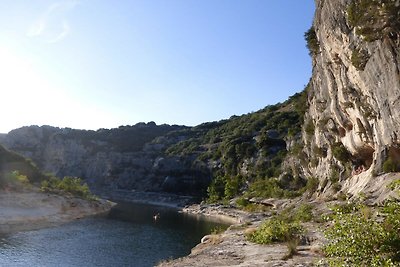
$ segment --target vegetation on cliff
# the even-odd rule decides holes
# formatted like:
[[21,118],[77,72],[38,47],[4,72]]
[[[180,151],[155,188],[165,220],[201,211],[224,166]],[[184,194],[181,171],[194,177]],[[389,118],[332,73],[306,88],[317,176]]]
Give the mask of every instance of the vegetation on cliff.
[[[170,155],[189,156],[195,157],[195,163],[211,166],[212,181],[208,188],[208,200],[212,202],[229,199],[241,194],[246,190],[255,196],[262,193],[264,197],[270,191],[271,196],[286,195],[285,185],[275,179],[282,173],[281,165],[288,153],[286,142],[293,139],[299,139],[305,111],[307,106],[306,101],[307,94],[305,89],[303,92],[296,94],[283,103],[269,106],[259,111],[240,116],[234,116],[227,120],[203,124],[188,130],[191,136],[187,139],[168,148],[166,152]],[[267,187],[272,190],[263,190]]]
[[353,0],[349,5],[347,9],[348,19],[350,26],[356,28],[356,33],[363,36],[365,40],[370,42],[388,37],[396,40],[399,38],[400,28],[400,6],[398,1],[394,0]]
[[311,27],[306,33],[305,31],[304,37],[306,41],[306,45],[309,51],[310,56],[314,56],[320,52],[320,47],[314,27]]
[[3,189],[7,188],[10,189],[19,187],[27,183],[39,183],[46,178],[31,161],[13,152],[9,151],[0,145],[0,188]]
[[41,186],[41,190],[44,192],[60,193],[64,194],[66,193],[89,200],[97,199],[90,191],[88,186],[79,178],[67,177],[61,179],[43,174],[31,161],[13,152],[9,151],[2,146],[0,146],[0,189],[12,191],[16,191],[29,188],[31,186]]

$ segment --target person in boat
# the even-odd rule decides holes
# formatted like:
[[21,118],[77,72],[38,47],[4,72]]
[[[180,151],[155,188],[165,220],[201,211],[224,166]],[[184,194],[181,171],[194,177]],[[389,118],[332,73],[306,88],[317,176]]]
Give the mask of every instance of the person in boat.
[[160,217],[160,213],[158,213],[153,216],[154,221],[157,221]]

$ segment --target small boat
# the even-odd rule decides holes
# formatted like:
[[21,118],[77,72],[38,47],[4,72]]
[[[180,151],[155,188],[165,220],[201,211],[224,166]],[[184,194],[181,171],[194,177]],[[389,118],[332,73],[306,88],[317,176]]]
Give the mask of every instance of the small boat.
[[156,220],[160,219],[160,214],[158,213],[153,216],[154,221],[158,221]]

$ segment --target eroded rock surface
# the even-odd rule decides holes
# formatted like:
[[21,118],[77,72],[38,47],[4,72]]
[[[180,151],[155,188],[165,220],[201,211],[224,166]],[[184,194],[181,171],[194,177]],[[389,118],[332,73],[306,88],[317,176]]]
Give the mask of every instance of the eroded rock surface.
[[[319,177],[321,181],[320,191],[331,193],[333,184],[352,177],[370,180],[383,172],[383,164],[390,159],[396,166],[396,172],[399,166],[400,158],[400,78],[399,74],[400,62],[400,51],[398,33],[386,34],[384,29],[379,39],[371,41],[364,35],[359,34],[358,27],[353,27],[349,21],[348,15],[349,11],[348,6],[353,1],[345,0],[317,0],[315,17],[313,25],[319,45],[318,52],[313,55],[313,72],[309,94],[309,110],[306,115],[305,124],[309,126],[303,138],[306,145],[308,158],[313,160],[314,164],[309,164],[304,170],[310,176]],[[351,181],[345,185],[344,191],[353,190]],[[377,11],[377,15],[381,16],[383,12]]]

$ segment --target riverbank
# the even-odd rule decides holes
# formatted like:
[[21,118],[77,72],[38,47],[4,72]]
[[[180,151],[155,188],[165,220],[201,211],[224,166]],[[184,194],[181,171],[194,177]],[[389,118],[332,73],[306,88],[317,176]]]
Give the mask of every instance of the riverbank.
[[[304,225],[307,232],[306,241],[297,247],[298,252],[290,258],[286,259],[288,251],[287,244],[283,243],[278,243],[270,245],[258,245],[247,240],[246,234],[252,231],[266,219],[273,214],[278,213],[289,206],[299,205],[301,199],[265,199],[258,202],[268,207],[267,212],[251,213],[238,209],[233,205],[209,204],[192,204],[197,201],[191,197],[163,193],[143,192],[124,190],[110,190],[110,191],[95,192],[102,197],[117,202],[121,202],[147,204],[177,209],[180,212],[199,217],[216,222],[231,225],[225,232],[206,236],[192,249],[189,255],[178,259],[162,261],[156,266],[163,267],[212,266],[269,266],[273,267],[284,266],[314,266],[314,263],[321,259],[320,248],[324,239],[318,223],[308,223]],[[326,210],[326,205],[316,204],[317,208]]]
[[40,192],[37,188],[16,192],[0,191],[0,234],[11,233],[21,231],[33,230],[57,225],[78,219],[89,216],[99,215],[108,213],[113,205],[113,203],[104,200],[90,201],[70,196],[64,196]]
[[320,229],[320,225],[316,223],[306,223],[305,226],[307,234],[304,242],[298,245],[296,254],[287,260],[288,248],[286,243],[279,243],[268,245],[261,245],[253,243],[247,240],[246,235],[252,231],[274,213],[279,213],[282,208],[279,204],[296,205],[295,201],[289,200],[286,202],[279,201],[278,205],[269,211],[260,213],[249,213],[235,208],[231,206],[221,205],[192,205],[183,209],[183,212],[205,216],[208,218],[218,218],[226,222],[232,223],[231,225],[225,232],[218,234],[211,234],[203,238],[199,244],[191,250],[190,255],[173,260],[169,260],[159,263],[159,267],[209,266],[269,266],[274,267],[283,266],[287,267],[292,266],[300,267],[305,266],[313,266],[321,258],[320,249],[324,238]]
[[148,192],[127,190],[117,189],[106,189],[98,190],[94,189],[93,192],[98,196],[104,199],[107,199],[114,202],[126,202],[144,204],[167,207],[177,209],[182,209],[187,206],[199,201],[200,200],[190,196],[185,196],[166,193],[158,192]]

